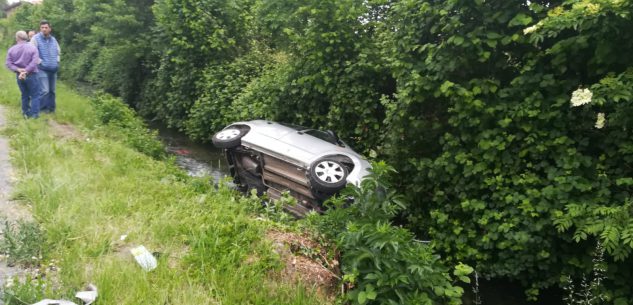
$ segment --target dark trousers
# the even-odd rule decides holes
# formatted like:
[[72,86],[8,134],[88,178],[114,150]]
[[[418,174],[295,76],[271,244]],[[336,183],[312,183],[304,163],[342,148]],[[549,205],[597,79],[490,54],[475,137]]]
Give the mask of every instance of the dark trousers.
[[39,116],[40,106],[40,84],[36,74],[29,74],[24,80],[20,80],[17,75],[16,77],[18,86],[21,92],[22,110],[23,115],[27,117],[36,118]]

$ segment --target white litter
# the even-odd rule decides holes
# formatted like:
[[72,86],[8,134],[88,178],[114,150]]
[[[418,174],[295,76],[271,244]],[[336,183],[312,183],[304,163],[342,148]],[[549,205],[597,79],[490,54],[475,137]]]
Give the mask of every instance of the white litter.
[[76,297],[80,299],[87,305],[92,304],[96,299],[98,295],[97,291],[97,287],[93,284],[88,284],[85,289],[84,291],[77,292],[75,296]]
[[135,259],[140,266],[146,271],[151,271],[157,267],[157,261],[155,257],[143,246],[139,246],[130,250]]
[[45,299],[43,300],[38,302],[31,305],[78,305],[75,303],[70,301],[62,300],[57,300]]

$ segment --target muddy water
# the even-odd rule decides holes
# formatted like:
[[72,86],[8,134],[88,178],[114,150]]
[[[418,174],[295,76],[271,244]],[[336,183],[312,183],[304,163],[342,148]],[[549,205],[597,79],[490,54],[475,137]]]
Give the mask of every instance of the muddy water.
[[190,140],[182,133],[155,123],[151,123],[150,128],[158,131],[160,138],[166,146],[167,151],[173,154],[176,158],[176,163],[191,176],[199,177],[208,176],[212,177],[215,182],[220,180],[229,175],[229,171],[223,151],[216,148],[211,144],[203,144],[195,143]]

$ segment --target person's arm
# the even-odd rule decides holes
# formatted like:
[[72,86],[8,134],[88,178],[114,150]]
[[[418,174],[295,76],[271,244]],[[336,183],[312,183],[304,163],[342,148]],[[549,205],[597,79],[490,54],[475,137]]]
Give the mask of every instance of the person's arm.
[[36,48],[35,50],[32,54],[28,65],[24,68],[25,72],[29,73],[33,73],[37,69],[37,65],[39,61],[39,54]]
[[57,61],[58,63],[60,62],[61,54],[61,49],[59,43],[56,41],[58,53]]
[[8,51],[5,63],[5,66],[10,70],[14,72],[19,72],[18,70],[19,68],[14,64],[14,60],[11,55],[12,55],[10,51],[9,53]]

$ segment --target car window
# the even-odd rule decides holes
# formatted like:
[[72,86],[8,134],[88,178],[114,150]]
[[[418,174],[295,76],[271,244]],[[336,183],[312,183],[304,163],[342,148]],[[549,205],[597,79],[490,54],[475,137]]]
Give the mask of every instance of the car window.
[[344,147],[348,145],[342,141],[343,140],[338,139],[331,134],[327,132],[319,130],[313,129],[308,128],[303,126],[285,123],[278,123],[284,126],[294,129],[298,131],[315,137],[325,141],[332,144],[342,146]]
[[337,139],[335,137],[328,133],[323,131],[311,129],[301,131],[303,132],[335,145],[338,145]]

